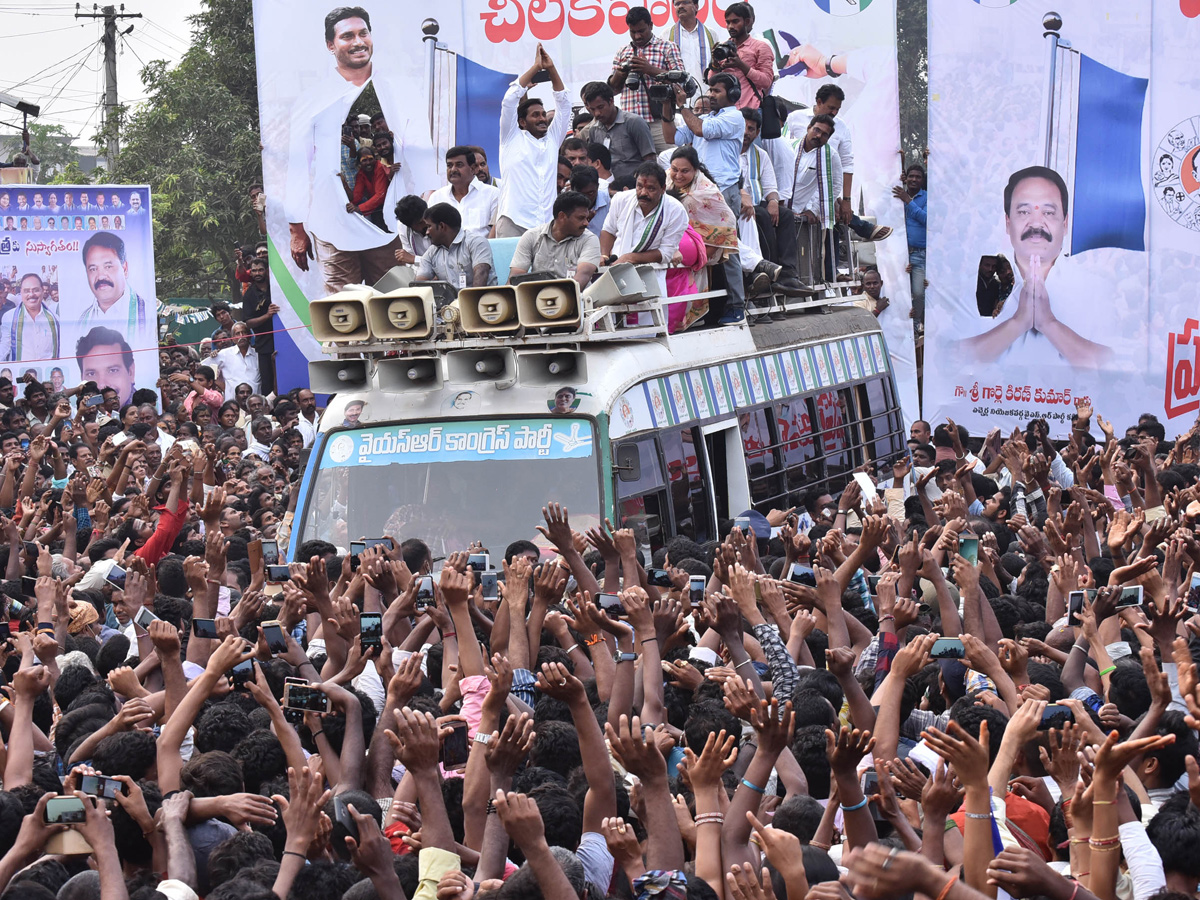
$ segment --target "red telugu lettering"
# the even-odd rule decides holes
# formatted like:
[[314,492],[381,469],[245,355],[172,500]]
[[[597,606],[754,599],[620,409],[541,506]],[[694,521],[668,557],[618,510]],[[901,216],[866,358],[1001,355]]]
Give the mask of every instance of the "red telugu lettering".
[[648,6],[655,27],[660,27],[666,24],[671,18],[671,8],[666,0],[650,0]]
[[[494,12],[480,14],[480,19],[485,22],[485,33],[490,43],[509,42],[515,42],[521,38],[525,29],[525,14],[521,3],[516,0],[488,0],[488,8]],[[505,12],[512,7],[516,9],[516,19],[512,22],[507,21],[507,16],[501,17],[496,13]]]
[[[1168,357],[1165,381],[1165,410],[1168,419],[1200,410],[1200,341],[1200,320],[1189,318],[1185,321],[1183,332],[1168,335]],[[1179,347],[1179,359],[1175,358]],[[1189,347],[1191,356],[1187,358]]]
[[[529,28],[534,37],[543,41],[551,40],[558,37],[562,31],[566,18],[566,12],[562,0],[532,0],[529,9]],[[538,18],[538,13],[545,13],[551,4],[557,5],[558,13],[553,19],[547,20]]]
[[616,0],[610,5],[608,16],[610,29],[614,34],[623,35],[628,33],[628,27],[625,18],[631,7],[625,0]]
[[[582,37],[592,36],[600,32],[604,25],[605,15],[599,0],[570,0],[569,28],[572,34]],[[585,12],[590,14],[585,17],[576,17],[576,12]]]

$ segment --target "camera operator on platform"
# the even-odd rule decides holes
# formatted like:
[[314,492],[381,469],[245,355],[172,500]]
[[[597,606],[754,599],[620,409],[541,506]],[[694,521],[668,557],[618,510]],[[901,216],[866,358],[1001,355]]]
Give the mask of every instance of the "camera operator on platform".
[[710,65],[712,72],[726,72],[737,79],[742,93],[736,104],[737,108],[760,108],[761,96],[769,90],[774,80],[774,54],[770,45],[766,41],[750,36],[755,20],[752,6],[745,2],[734,2],[726,9],[725,18],[730,40],[714,46]]
[[662,77],[668,71],[684,72],[684,68],[678,47],[654,35],[652,29],[653,23],[649,10],[641,6],[630,9],[625,18],[628,28],[631,43],[620,50],[614,58],[612,72],[607,82],[614,92],[619,91],[619,106],[628,114],[640,115],[649,125],[656,154],[671,146],[664,138],[661,117],[651,108],[650,87],[658,87],[664,98],[672,93]]

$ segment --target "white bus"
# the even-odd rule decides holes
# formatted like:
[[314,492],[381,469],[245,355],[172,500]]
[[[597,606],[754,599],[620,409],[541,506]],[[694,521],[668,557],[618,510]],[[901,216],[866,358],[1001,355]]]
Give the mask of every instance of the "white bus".
[[[665,334],[656,300],[616,306],[574,296],[573,282],[558,283],[580,307],[564,319],[541,320],[496,334],[473,313],[512,288],[464,290],[458,304],[472,307],[443,316],[427,294],[398,315],[394,300],[414,292],[346,292],[312,304],[314,334],[339,358],[310,365],[314,391],[333,391],[303,477],[290,547],[318,538],[346,549],[351,540],[389,535],[422,538],[438,557],[478,539],[495,553],[516,537],[533,537],[548,501],[564,503],[577,532],[610,517],[614,523],[643,525],[646,542],[655,549],[677,534],[699,541],[717,538],[723,522],[751,508],[763,511],[797,505],[803,493],[820,485],[835,496],[865,459],[881,460],[905,451],[906,437],[883,336],[873,315],[857,306],[835,306],[762,324]],[[516,288],[522,318],[530,307],[524,293],[539,287]],[[396,321],[414,339],[397,341]],[[454,333],[441,319],[457,320]]]

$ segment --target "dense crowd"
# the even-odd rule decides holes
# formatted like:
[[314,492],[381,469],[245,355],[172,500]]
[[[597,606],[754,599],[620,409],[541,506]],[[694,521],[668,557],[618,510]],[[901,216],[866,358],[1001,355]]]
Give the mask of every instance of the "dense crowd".
[[1068,442],[1051,442],[1044,421],[1011,435],[972,440],[954,423],[914,425],[908,455],[835,496],[813,490],[795,510],[748,511],[710,543],[679,536],[653,549],[630,527],[572,531],[568,510],[551,505],[537,534],[515,534],[507,548],[466,547],[438,562],[418,536],[396,535],[354,549],[306,539],[283,570],[302,415],[311,394],[254,410],[251,395],[211,410],[203,378],[189,371],[166,374],[163,417],[149,404],[117,409],[87,385],[57,397],[33,383],[16,403],[2,386],[4,472],[0,492],[5,613],[0,889],[13,900],[404,898],[649,897],[977,900],[980,896],[1165,900],[1196,894],[1200,821],[1198,622],[1200,565],[1197,428],[1172,442],[1148,415],[1121,435],[1081,404]]

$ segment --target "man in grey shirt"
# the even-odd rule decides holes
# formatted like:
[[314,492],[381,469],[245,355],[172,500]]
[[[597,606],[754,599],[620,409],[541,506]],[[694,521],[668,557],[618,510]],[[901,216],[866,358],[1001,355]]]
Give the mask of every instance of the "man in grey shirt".
[[581,288],[587,285],[599,266],[601,261],[599,240],[588,228],[590,202],[583,194],[568,189],[557,196],[553,208],[553,218],[551,222],[528,231],[520,238],[511,263],[510,277],[542,272],[554,278],[574,278]]
[[419,261],[415,277],[417,281],[446,281],[457,289],[497,285],[491,249],[487,240],[477,234],[463,230],[460,212],[448,203],[438,203],[428,209],[424,218],[428,222],[427,237],[431,244]]
[[649,126],[643,117],[618,108],[614,103],[614,92],[605,82],[590,82],[581,90],[581,96],[589,113],[594,117],[593,121],[584,127],[578,136],[585,141],[598,143],[608,148],[612,158],[611,170],[614,176],[621,177],[633,174],[642,162],[654,159],[654,145]]

